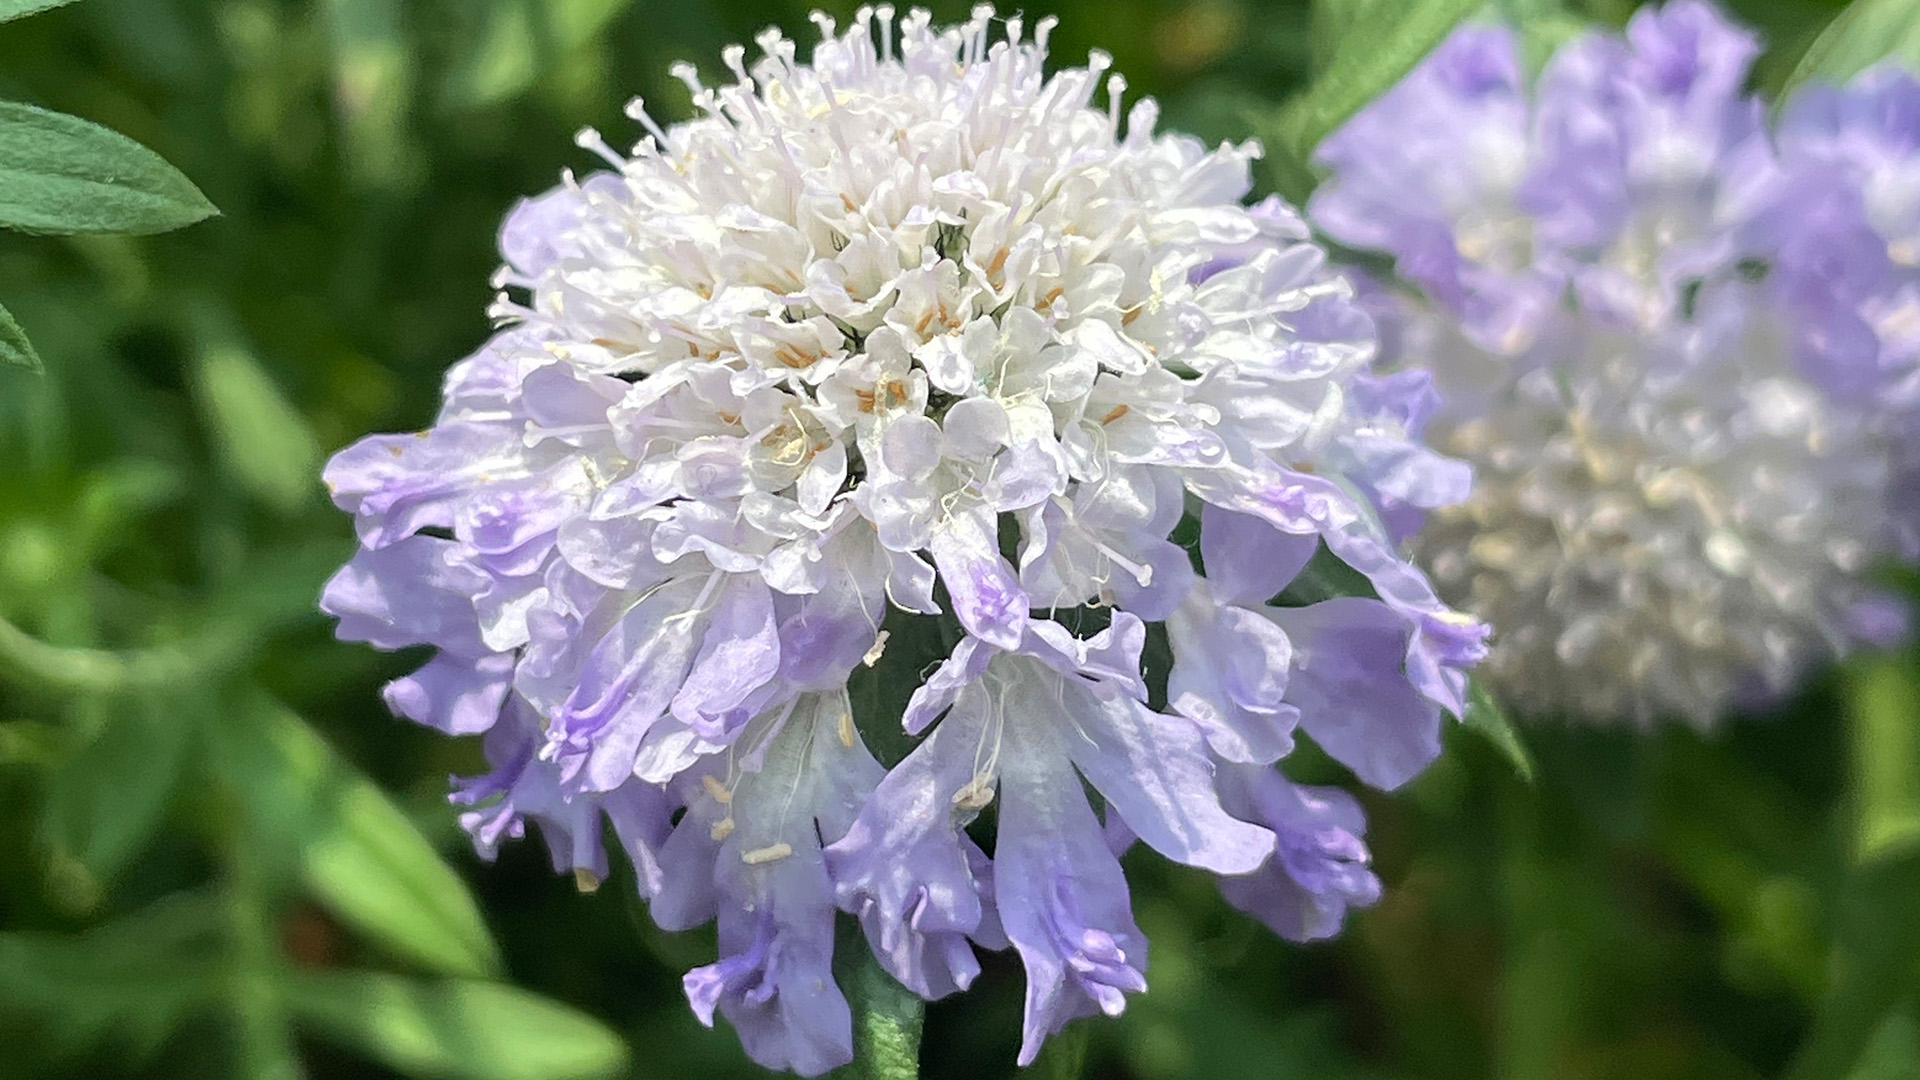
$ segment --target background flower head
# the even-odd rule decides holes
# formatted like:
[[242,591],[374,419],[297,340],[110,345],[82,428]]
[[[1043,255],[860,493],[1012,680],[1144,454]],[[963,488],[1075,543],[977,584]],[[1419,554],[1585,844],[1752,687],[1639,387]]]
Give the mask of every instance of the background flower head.
[[1522,77],[1514,33],[1500,26],[1468,26],[1321,148],[1333,176],[1312,202],[1313,218],[1338,242],[1386,251],[1419,297],[1376,290],[1372,306],[1397,344],[1391,363],[1431,372],[1443,403],[1426,430],[1436,447],[1475,464],[1473,497],[1431,516],[1415,543],[1445,594],[1499,628],[1486,674],[1502,695],[1528,712],[1647,723],[1670,715],[1704,726],[1733,708],[1775,701],[1813,666],[1862,642],[1897,638],[1904,618],[1863,576],[1894,549],[1900,520],[1895,394],[1911,365],[1888,357],[1869,317],[1889,291],[1887,243],[1873,232],[1856,185],[1832,169],[1817,178],[1789,133],[1778,152],[1744,83],[1758,41],[1703,2],[1679,0],[1637,12],[1621,35],[1592,31],[1563,44],[1532,83]]

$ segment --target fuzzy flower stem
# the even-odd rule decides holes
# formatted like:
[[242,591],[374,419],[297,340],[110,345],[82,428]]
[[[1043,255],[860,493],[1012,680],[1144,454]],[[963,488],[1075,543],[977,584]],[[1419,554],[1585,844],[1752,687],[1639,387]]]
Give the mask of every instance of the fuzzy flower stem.
[[0,615],[0,670],[12,681],[66,691],[112,691],[128,682],[129,662],[119,654],[108,650],[84,648],[66,648],[50,645],[27,633]]
[[830,1075],[836,1080],[919,1080],[918,1062],[924,1019],[924,1002],[885,972],[871,952],[862,947],[858,936],[842,935],[853,972],[843,975],[843,982],[854,1011],[854,1061]]
[[213,668],[226,666],[234,654],[233,642],[215,639],[214,634],[191,646],[127,650],[53,646],[31,635],[0,615],[0,675],[8,680],[59,692],[80,693],[113,693],[136,688],[162,686]]

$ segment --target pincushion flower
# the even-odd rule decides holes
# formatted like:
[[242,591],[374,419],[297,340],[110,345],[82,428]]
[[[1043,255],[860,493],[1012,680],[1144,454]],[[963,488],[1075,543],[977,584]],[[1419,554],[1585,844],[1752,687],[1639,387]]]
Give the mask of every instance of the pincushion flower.
[[1475,464],[1472,498],[1430,515],[1414,548],[1445,594],[1500,629],[1485,670],[1491,687],[1524,712],[1643,723],[1674,716],[1705,726],[1733,707],[1763,704],[1790,690],[1809,667],[1858,643],[1896,637],[1904,618],[1861,574],[1893,550],[1890,389],[1898,380],[1861,308],[1884,287],[1885,254],[1844,192],[1810,181],[1777,157],[1758,102],[1741,91],[1757,44],[1705,3],[1679,0],[1635,14],[1622,37],[1593,31],[1560,47],[1529,91],[1509,30],[1473,24],[1458,31],[1409,77],[1326,142],[1320,155],[1333,174],[1311,205],[1312,218],[1336,241],[1390,253],[1415,297],[1376,288],[1369,303],[1392,343],[1388,367],[1430,373],[1441,394],[1424,431],[1435,447]]
[[[710,87],[682,67],[699,116],[665,129],[632,105],[649,134],[625,156],[585,133],[610,168],[519,205],[502,228],[501,331],[447,376],[443,412],[423,433],[366,438],[333,458],[326,480],[362,543],[323,597],[347,638],[439,651],[386,693],[395,712],[453,734],[483,733],[495,773],[455,789],[482,854],[535,820],[560,868],[592,887],[608,870],[599,823],[610,820],[662,927],[718,921],[721,958],[684,980],[699,1017],[727,1016],[755,1060],[812,1076],[850,1058],[850,1010],[830,974],[836,907],[857,917],[885,969],[927,998],[967,987],[979,970],[973,947],[1017,948],[1029,976],[1024,1062],[1059,1025],[1143,989],[1146,952],[1113,848],[1134,834],[1170,857],[1220,873],[1228,896],[1296,939],[1332,934],[1347,906],[1375,898],[1358,807],[1345,793],[1295,787],[1272,768],[1301,728],[1366,782],[1393,787],[1431,761],[1486,630],[1445,606],[1399,551],[1380,514],[1460,499],[1468,473],[1411,440],[1402,414],[1425,386],[1366,379],[1373,329],[1290,209],[1242,205],[1254,150],[1155,134],[1152,101],[1128,110],[1103,55],[1050,77],[1042,70],[1050,19],[1028,41],[1015,17],[996,41],[990,9],[949,30],[880,6],[842,33],[824,16],[810,64],[773,31],[750,69],[740,48],[723,54],[733,81]],[[1270,603],[1321,548],[1365,575],[1376,595],[1277,608]],[[848,679],[871,665],[919,686],[903,717],[855,707]],[[871,734],[901,723],[921,741],[889,770],[865,747]],[[1173,673],[1148,680],[1141,664],[1150,624],[1165,626]],[[895,636],[949,641],[935,671],[888,647]],[[1198,520],[1203,577],[1174,531]],[[990,854],[966,828],[980,814],[998,815]]]
[[[1812,230],[1837,217],[1843,218],[1857,271],[1850,288],[1832,297],[1834,310],[1825,319],[1857,343],[1855,381],[1885,416],[1895,444],[1895,522],[1903,555],[1920,557],[1920,79],[1898,67],[1887,63],[1862,73],[1845,87],[1809,84],[1785,104],[1776,132],[1781,163],[1772,178],[1783,231],[1810,245]],[[1830,212],[1817,217],[1791,211],[1810,202],[1826,205]]]

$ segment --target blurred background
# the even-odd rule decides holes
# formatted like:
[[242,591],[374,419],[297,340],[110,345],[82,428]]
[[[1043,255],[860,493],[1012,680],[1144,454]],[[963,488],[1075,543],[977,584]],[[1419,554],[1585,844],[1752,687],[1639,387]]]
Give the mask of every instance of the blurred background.
[[[63,109],[132,135],[194,178],[223,216],[165,237],[0,237],[0,295],[46,359],[45,377],[0,369],[0,754],[0,1077],[730,1077],[755,1075],[729,1031],[699,1028],[680,995],[679,974],[713,956],[711,936],[660,934],[619,875],[592,895],[553,875],[532,837],[481,866],[444,803],[447,775],[480,771],[477,741],[453,742],[389,717],[376,689],[423,658],[338,644],[312,606],[322,580],[352,550],[349,520],[327,504],[317,476],[325,455],[364,433],[423,427],[433,416],[441,371],[484,339],[495,226],[513,200],[593,162],[571,139],[587,123],[627,139],[621,104],[644,93],[658,116],[685,116],[687,92],[665,73],[680,58],[714,71],[721,48],[774,23],[807,40],[809,3],[763,0],[90,0],[0,27],[0,97]],[[1745,719],[1712,736],[1525,728],[1532,782],[1488,742],[1458,732],[1444,759],[1404,793],[1367,799],[1385,898],[1330,945],[1290,947],[1222,904],[1208,880],[1133,853],[1136,916],[1153,943],[1150,986],[1120,1019],[1079,1023],[1035,1069],[1056,1078],[1583,1078],[1920,1077],[1920,662],[1912,655],[1864,658],[1826,678],[1777,715]],[[1181,127],[1213,140],[1257,134],[1327,56],[1307,0],[1063,0],[1026,9],[1061,14],[1055,56],[1074,63],[1096,44]],[[924,1071],[933,1078],[1011,1076],[1023,987],[1017,965],[998,957],[971,994],[929,1008]],[[1839,5],[1821,0],[1746,0],[1728,5],[1771,42],[1756,81],[1776,86]],[[1617,25],[1635,4],[1591,0],[1578,13]]]

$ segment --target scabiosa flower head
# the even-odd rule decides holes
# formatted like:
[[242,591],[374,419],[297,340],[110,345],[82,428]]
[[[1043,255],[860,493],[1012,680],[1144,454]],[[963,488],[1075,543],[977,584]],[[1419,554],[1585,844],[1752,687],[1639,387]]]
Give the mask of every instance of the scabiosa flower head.
[[1835,208],[1826,217],[1844,216],[1852,248],[1844,265],[1854,276],[1824,321],[1836,339],[1851,342],[1850,353],[1860,359],[1854,377],[1888,419],[1895,440],[1896,522],[1904,555],[1920,558],[1920,80],[1900,67],[1885,65],[1864,72],[1845,88],[1810,83],[1785,105],[1776,134],[1781,162],[1774,179],[1781,226],[1797,239],[1819,225],[1819,219],[1791,212],[1798,206],[1821,204]]
[[[1373,328],[1292,212],[1276,202],[1243,207],[1253,150],[1155,134],[1150,100],[1123,111],[1105,56],[1048,77],[1045,19],[1032,39],[985,9],[951,30],[879,6],[841,34],[826,17],[809,65],[772,31],[750,69],[740,48],[723,55],[733,81],[711,88],[682,68],[700,116],[667,129],[631,108],[650,134],[625,156],[585,134],[612,168],[519,205],[502,228],[501,331],[448,375],[443,413],[424,433],[368,438],[335,456],[326,475],[337,504],[355,515],[362,548],[325,593],[344,637],[439,652],[387,693],[396,712],[455,734],[484,732],[494,773],[455,790],[482,854],[536,820],[559,867],[593,885],[608,869],[600,822],[610,820],[662,927],[718,922],[721,958],[684,980],[699,1018],[728,1017],[756,1061],[814,1075],[849,1059],[850,1012],[830,973],[836,907],[856,916],[886,970],[927,998],[967,987],[979,970],[974,947],[1018,949],[1029,978],[1024,1062],[1059,1025],[1143,989],[1146,954],[1114,848],[1135,835],[1169,856],[1226,876],[1228,896],[1293,938],[1323,937],[1377,893],[1351,796],[1293,786],[1272,768],[1302,728],[1366,782],[1391,788],[1431,761],[1486,631],[1445,606],[1399,553],[1382,515],[1418,513],[1464,496],[1467,471],[1413,441],[1428,390],[1422,379],[1366,380]],[[1275,607],[1273,601],[1320,549],[1366,576],[1374,595]],[[917,688],[901,716],[854,704],[848,680],[874,665]],[[866,749],[869,735],[899,725],[920,741],[888,770]],[[1150,626],[1171,651],[1171,674],[1142,674]],[[967,827],[983,813],[997,816],[990,854]],[[903,639],[943,643],[925,669]],[[1171,538],[1200,525],[1197,556]]]
[[1880,404],[1893,382],[1860,305],[1883,287],[1885,254],[1842,189],[1793,181],[1763,130],[1761,105],[1741,91],[1757,42],[1704,3],[1682,0],[1636,13],[1622,36],[1592,32],[1561,47],[1530,90],[1521,76],[1513,34],[1497,25],[1463,27],[1405,81],[1328,140],[1321,155],[1334,174],[1312,203],[1312,217],[1337,241],[1389,252],[1417,298],[1375,287],[1369,294],[1397,366],[1431,372],[1442,398],[1425,429],[1434,446],[1476,465],[1472,498],[1432,514],[1418,535],[1416,555],[1448,595],[1499,628],[1486,671],[1504,698],[1528,712],[1644,722],[1672,715],[1705,725],[1734,705],[1761,703],[1789,689],[1807,666],[1860,640],[1896,633],[1900,618],[1858,576],[1890,548],[1888,420]]

